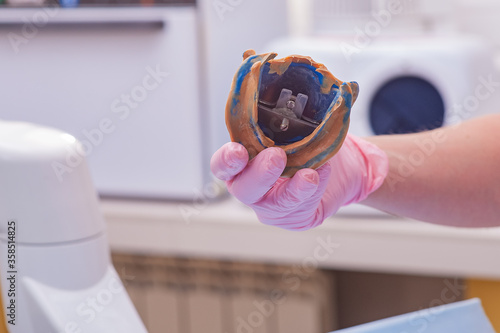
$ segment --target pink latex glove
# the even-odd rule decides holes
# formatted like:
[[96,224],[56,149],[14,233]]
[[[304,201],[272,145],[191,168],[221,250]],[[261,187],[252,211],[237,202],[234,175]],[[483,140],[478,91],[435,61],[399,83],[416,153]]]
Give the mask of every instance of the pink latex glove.
[[335,213],[341,206],[362,201],[382,184],[388,172],[388,159],[386,154],[376,146],[360,138],[348,135],[339,152],[321,167],[316,170],[310,169],[301,169],[291,178],[279,178],[286,165],[286,153],[281,149],[276,147],[265,149],[249,162],[247,150],[240,144],[233,142],[225,144],[212,156],[211,167],[213,174],[218,178],[225,181],[229,191],[239,200],[253,209],[262,223],[290,230],[306,230],[320,225],[324,219]]

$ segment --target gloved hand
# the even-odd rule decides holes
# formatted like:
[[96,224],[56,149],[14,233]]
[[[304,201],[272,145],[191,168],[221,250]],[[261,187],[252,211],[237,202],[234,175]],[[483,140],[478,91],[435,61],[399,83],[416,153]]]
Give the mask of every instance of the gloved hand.
[[279,178],[286,165],[286,154],[282,149],[275,147],[265,149],[249,162],[247,150],[240,144],[233,142],[225,144],[212,156],[211,167],[213,174],[218,178],[225,181],[229,191],[239,200],[253,209],[262,223],[292,230],[306,230],[320,225],[324,219],[335,213],[341,206],[362,201],[382,184],[388,172],[388,159],[386,154],[376,146],[360,138],[348,135],[339,152],[317,170],[309,169],[301,169],[291,178]]

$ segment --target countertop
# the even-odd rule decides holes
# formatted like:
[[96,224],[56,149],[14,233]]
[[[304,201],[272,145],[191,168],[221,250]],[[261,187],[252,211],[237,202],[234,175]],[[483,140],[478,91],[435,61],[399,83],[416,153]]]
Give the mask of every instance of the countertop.
[[439,226],[397,217],[356,205],[343,210],[335,216],[328,219],[318,228],[303,232],[288,231],[264,225],[257,220],[253,211],[231,198],[215,202],[160,202],[105,199],[101,201],[102,210],[107,223],[111,250],[132,253],[275,263],[294,264],[302,268],[317,267],[361,271],[382,272],[434,276],[455,276],[485,278],[500,278],[500,228],[478,229],[467,229]]

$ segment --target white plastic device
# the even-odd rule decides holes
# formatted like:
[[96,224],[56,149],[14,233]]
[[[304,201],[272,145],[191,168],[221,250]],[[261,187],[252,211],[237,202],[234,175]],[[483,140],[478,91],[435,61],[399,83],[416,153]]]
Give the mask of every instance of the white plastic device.
[[136,333],[147,332],[126,291],[111,263],[104,222],[99,210],[97,195],[85,160],[76,163],[64,178],[58,176],[57,168],[61,166],[69,153],[83,148],[73,136],[60,131],[27,123],[0,121],[0,249],[2,299],[10,333],[84,332],[103,333],[108,332]]

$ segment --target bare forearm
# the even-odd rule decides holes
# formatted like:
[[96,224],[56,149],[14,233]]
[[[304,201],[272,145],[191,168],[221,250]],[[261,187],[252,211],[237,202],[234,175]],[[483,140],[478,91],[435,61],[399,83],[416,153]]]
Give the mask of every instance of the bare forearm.
[[439,224],[470,227],[500,226],[500,114],[475,119],[458,125],[415,134],[371,137],[367,139],[385,151],[389,158],[389,173],[383,185],[362,203],[394,214]]

